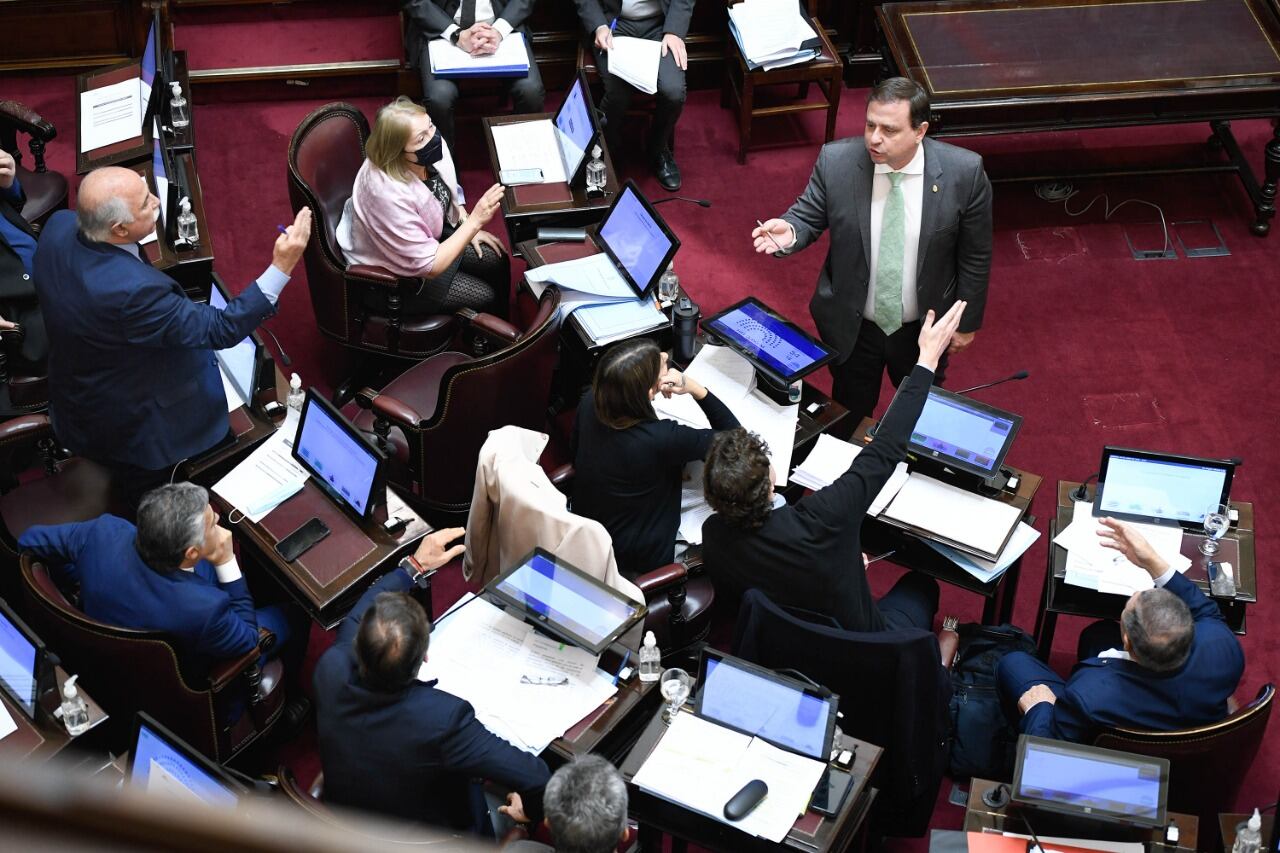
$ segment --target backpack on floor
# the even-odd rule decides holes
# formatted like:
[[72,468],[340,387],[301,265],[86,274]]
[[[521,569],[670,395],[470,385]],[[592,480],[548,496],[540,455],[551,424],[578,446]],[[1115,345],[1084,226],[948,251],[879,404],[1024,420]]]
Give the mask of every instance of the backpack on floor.
[[1026,632],[1012,625],[987,626],[971,623],[958,626],[960,640],[956,659],[951,669],[953,692],[950,705],[951,728],[950,773],[953,777],[976,777],[1007,782],[1011,777],[1018,733],[1016,723],[1007,719],[998,694],[997,667],[1001,658],[1010,652],[1023,651],[1036,655],[1037,645]]

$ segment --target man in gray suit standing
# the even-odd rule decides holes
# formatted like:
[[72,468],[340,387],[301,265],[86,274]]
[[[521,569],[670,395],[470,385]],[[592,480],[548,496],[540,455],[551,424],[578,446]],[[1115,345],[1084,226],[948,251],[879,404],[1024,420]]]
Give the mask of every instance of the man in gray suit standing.
[[991,187],[978,154],[925,137],[930,109],[927,93],[915,82],[898,76],[879,83],[869,94],[863,145],[851,138],[824,145],[805,191],[782,217],[768,220],[752,232],[755,251],[782,257],[812,244],[828,227],[832,231],[830,247],[809,306],[822,339],[841,354],[831,366],[834,398],[858,418],[871,415],[877,402],[884,369],[895,387],[911,372],[917,360],[920,319],[931,309],[940,317],[959,299],[969,304],[934,377],[938,384],[943,380],[948,357],[970,347],[983,318],[992,252]]

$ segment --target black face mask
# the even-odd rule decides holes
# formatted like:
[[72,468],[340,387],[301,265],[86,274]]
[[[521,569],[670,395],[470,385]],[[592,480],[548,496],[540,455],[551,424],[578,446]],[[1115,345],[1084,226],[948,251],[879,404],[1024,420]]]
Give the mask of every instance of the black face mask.
[[443,158],[443,142],[441,134],[437,133],[423,145],[424,146],[413,152],[409,152],[409,156],[418,164],[424,166],[433,166]]

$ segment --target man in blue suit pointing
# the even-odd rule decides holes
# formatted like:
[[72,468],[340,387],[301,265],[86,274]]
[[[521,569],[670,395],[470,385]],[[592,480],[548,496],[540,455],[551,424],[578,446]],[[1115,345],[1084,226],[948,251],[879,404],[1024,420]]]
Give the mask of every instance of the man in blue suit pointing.
[[49,382],[51,419],[59,440],[74,453],[110,466],[131,506],[149,489],[168,480],[176,464],[205,452],[229,437],[224,391],[213,351],[235,345],[275,312],[275,305],[309,239],[312,215],[306,207],[275,241],[271,265],[222,311],[191,301],[173,279],[150,265],[139,244],[154,231],[160,203],[137,173],[117,166],[93,170],[79,186],[77,210],[54,213],[43,230],[34,258],[38,297],[46,309],[46,325],[50,341]]
[[1130,526],[1106,517],[1098,533],[1106,546],[1119,551],[1131,562],[1147,571],[1156,587],[1133,594],[1126,604],[1119,623],[1099,622],[1081,632],[1080,663],[1065,682],[1036,657],[1018,651],[1003,658],[998,669],[999,689],[1007,704],[1017,703],[1023,733],[1088,744],[1101,729],[1120,727],[1165,731],[1216,722],[1227,716],[1227,702],[1243,674],[1244,658],[1239,642],[1225,623],[1217,604],[1158,555],[1141,535]]

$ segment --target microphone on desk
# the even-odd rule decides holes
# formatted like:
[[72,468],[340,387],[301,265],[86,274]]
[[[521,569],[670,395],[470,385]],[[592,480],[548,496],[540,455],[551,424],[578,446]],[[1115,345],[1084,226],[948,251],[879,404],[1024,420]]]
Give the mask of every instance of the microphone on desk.
[[711,208],[713,203],[709,200],[692,198],[679,196],[669,196],[650,203],[654,206],[672,201],[681,201],[697,205],[704,208]]
[[271,338],[280,354],[281,363],[286,367],[291,366],[292,362],[278,339],[271,330],[264,325],[260,325],[258,329],[266,333]]
[[974,386],[954,393],[963,394],[967,394],[977,390],[981,390],[992,387],[1011,381],[1028,379],[1030,373],[1025,370],[1021,370],[1009,376],[995,381]]

